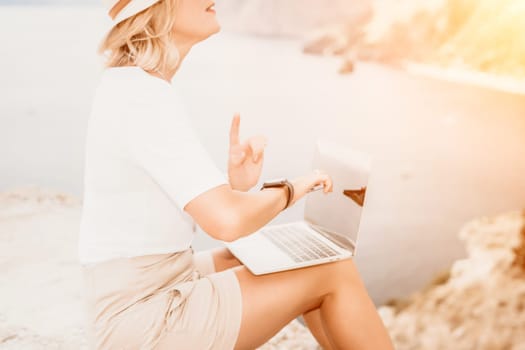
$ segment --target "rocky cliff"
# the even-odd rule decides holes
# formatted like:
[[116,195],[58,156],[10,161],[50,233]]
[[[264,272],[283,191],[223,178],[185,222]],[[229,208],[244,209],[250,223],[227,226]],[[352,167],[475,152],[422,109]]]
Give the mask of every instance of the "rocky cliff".
[[417,293],[406,300],[392,302],[390,306],[381,307],[380,312],[393,338],[398,350],[410,349],[433,350],[452,349],[459,350],[476,349],[480,350],[499,349],[525,349],[525,273],[525,211],[517,211],[492,217],[484,217],[466,224],[459,234],[465,242],[469,257],[455,262],[450,270],[443,273],[428,288]]

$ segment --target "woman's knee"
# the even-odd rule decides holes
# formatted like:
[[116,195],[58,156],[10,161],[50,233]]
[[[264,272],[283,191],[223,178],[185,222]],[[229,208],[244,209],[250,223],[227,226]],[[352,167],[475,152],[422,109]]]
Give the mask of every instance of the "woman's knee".
[[326,272],[321,275],[325,278],[324,283],[331,285],[335,290],[343,286],[363,286],[361,278],[353,260],[354,259],[346,259],[324,265]]

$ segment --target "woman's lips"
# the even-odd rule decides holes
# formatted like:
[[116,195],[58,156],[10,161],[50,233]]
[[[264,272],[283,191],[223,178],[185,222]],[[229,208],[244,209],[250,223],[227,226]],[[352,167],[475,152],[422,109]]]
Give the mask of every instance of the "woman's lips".
[[210,12],[215,13],[215,3],[212,3],[206,10],[206,12]]

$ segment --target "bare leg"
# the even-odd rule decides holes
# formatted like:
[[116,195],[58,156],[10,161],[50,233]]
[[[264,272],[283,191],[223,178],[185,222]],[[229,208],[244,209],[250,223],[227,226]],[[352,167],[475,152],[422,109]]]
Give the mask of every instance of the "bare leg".
[[[304,312],[303,317],[307,326],[314,337],[324,350],[332,350],[333,348],[324,330],[321,318],[320,309],[316,309],[305,313]],[[242,265],[242,263],[232,255],[230,251],[226,248],[217,248],[212,250],[212,254],[216,271],[219,272],[224,270]]]
[[320,346],[325,350],[330,350],[335,349],[330,342],[330,341],[324,328],[323,322],[321,316],[320,309],[318,308],[307,312],[303,314],[304,321],[312,334],[316,339]]
[[320,309],[321,320],[325,327],[327,337],[335,349],[360,349],[389,350],[393,349],[389,336],[377,312],[366,291],[352,260],[345,260],[339,262],[260,276],[254,276],[244,267],[234,268],[241,287],[243,302],[243,312],[240,332],[235,349],[252,349],[262,345],[292,320],[300,315],[316,309]]
[[243,264],[236,258],[235,258],[227,248],[216,248],[211,251],[215,267],[216,272],[220,272],[230,268],[237,267]]

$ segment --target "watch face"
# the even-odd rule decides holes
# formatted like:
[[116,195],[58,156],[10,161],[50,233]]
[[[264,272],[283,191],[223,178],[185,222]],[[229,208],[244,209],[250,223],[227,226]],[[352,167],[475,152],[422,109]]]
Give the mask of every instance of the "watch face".
[[278,178],[270,180],[269,180],[264,183],[264,185],[280,185],[285,183],[286,182],[286,178]]

